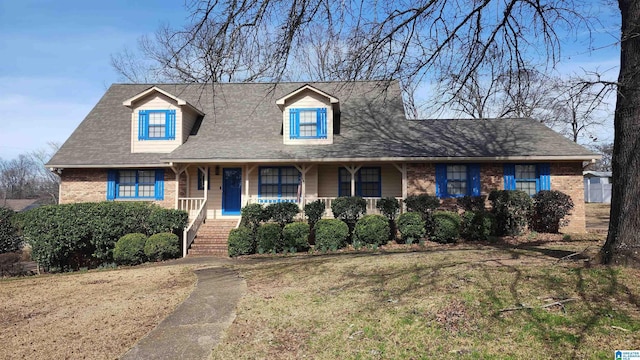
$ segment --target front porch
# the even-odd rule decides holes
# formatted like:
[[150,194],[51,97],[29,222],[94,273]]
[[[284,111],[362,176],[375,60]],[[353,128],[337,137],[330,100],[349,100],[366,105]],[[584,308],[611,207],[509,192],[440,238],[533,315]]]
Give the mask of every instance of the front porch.
[[236,219],[239,225],[241,208],[249,204],[257,203],[266,205],[281,202],[297,203],[301,210],[299,217],[304,218],[303,209],[307,203],[318,200],[325,204],[324,218],[332,218],[331,203],[340,196],[361,196],[367,202],[367,214],[380,214],[376,206],[380,198],[393,197],[401,201],[407,197],[407,164],[383,163],[368,164],[265,164],[255,165],[237,164],[203,165],[199,164],[187,165],[175,172],[179,190],[175,200],[175,208],[187,211],[189,215],[189,224],[184,234],[184,255],[196,236],[199,228],[207,219],[222,220]]

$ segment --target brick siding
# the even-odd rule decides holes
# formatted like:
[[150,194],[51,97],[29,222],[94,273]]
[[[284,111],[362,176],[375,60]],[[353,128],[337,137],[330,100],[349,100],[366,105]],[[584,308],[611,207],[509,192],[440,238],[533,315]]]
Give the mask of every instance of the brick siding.
[[[581,162],[551,163],[551,189],[560,191],[570,196],[574,203],[574,209],[568,218],[569,223],[566,227],[560,228],[562,232],[582,233],[586,231],[585,222],[584,185],[583,186],[582,166]],[[408,164],[407,169],[407,177],[408,195],[414,195],[424,193],[435,195],[435,164]],[[503,163],[498,164],[481,164],[481,195],[487,195],[493,190],[500,190],[504,189],[503,173]]]
[[[106,201],[107,169],[64,169],[61,175],[60,196],[60,204],[84,202],[95,202]],[[163,207],[173,209],[175,206],[175,199],[176,189],[175,174],[169,169],[165,169],[164,200],[153,202]]]

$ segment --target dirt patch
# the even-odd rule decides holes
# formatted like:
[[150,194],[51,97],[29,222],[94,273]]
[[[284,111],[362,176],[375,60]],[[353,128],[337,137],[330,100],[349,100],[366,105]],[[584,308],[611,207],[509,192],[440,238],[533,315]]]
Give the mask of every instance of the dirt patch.
[[602,231],[606,232],[608,228],[609,224],[610,212],[610,204],[594,203],[585,203],[586,226],[588,231]]
[[4,279],[0,283],[0,359],[28,358],[33,359],[57,359],[72,358],[113,359],[127,350],[139,339],[152,329],[184,300],[192,290],[195,283],[195,276],[191,270],[183,266],[145,266],[118,270],[40,276],[25,278]]

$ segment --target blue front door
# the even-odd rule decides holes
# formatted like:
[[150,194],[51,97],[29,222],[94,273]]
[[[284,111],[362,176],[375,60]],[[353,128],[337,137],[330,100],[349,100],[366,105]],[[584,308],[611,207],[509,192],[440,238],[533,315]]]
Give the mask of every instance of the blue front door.
[[223,171],[222,198],[222,215],[239,215],[241,211],[241,207],[242,175],[241,168],[224,168]]

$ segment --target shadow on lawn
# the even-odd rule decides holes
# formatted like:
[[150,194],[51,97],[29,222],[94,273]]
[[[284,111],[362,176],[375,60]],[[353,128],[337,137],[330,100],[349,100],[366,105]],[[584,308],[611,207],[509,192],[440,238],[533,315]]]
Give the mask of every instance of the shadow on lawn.
[[[625,269],[591,265],[587,256],[566,250],[545,248],[545,240],[515,246],[504,243],[458,248],[454,247],[430,248],[422,251],[366,252],[350,252],[302,256],[246,259],[250,269],[270,278],[285,274],[296,274],[296,282],[318,281],[323,271],[336,265],[336,260],[365,259],[366,268],[358,262],[351,267],[342,268],[331,284],[324,284],[326,300],[344,291],[370,292],[373,303],[381,304],[411,299],[425,291],[443,292],[453,299],[463,300],[462,290],[457,288],[457,283],[468,284],[476,293],[480,308],[472,309],[475,305],[467,304],[477,316],[485,315],[478,324],[517,327],[517,331],[528,332],[538,339],[536,346],[544,346],[546,354],[572,358],[584,356],[586,338],[603,334],[607,337],[634,337],[640,326],[637,315],[640,310],[640,300],[637,287],[631,288],[619,279]],[[403,262],[391,262],[394,266],[385,266],[387,260],[402,258]],[[546,303],[561,301],[557,306],[541,307]],[[567,259],[580,261],[560,262],[553,259]],[[602,355],[615,349],[602,348]],[[512,307],[522,307],[512,311],[501,311]],[[627,284],[630,275],[624,273]],[[593,350],[593,339],[588,347]],[[603,348],[614,344],[602,344]],[[415,255],[416,262],[409,260]]]

